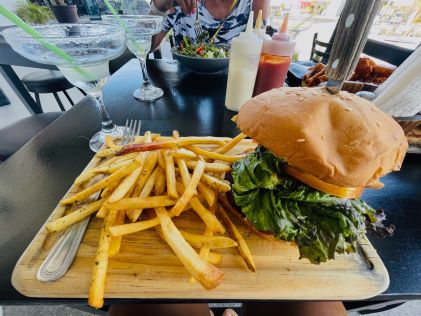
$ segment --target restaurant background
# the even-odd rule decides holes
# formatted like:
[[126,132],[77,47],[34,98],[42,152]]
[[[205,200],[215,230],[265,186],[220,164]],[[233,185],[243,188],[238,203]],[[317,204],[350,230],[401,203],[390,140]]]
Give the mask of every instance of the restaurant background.
[[[305,22],[298,33],[296,38],[297,44],[294,56],[295,60],[308,60],[310,53],[314,34],[318,32],[318,39],[327,42],[330,38],[337,21],[345,0],[314,0],[310,1],[290,0],[272,0],[270,19],[266,22],[275,28],[279,27],[283,15],[288,12],[293,23]],[[381,9],[374,23],[369,38],[408,48],[415,49],[421,41],[421,0],[403,0],[389,1],[383,0]],[[0,107],[0,128],[8,125],[30,115],[1,75],[0,77],[0,88],[9,100],[11,104]],[[100,20],[100,15],[109,13],[102,2],[98,0],[69,0],[65,3],[76,5],[82,22],[95,21]],[[148,0],[112,0],[112,5],[118,10],[127,14],[147,14],[149,10]],[[43,94],[40,99],[45,111],[57,111],[57,106],[52,94]],[[172,58],[168,41],[164,42],[161,47],[163,58]],[[13,66],[14,69],[20,78],[31,72],[30,68]],[[18,2],[13,0],[0,0],[1,4],[14,11]],[[74,101],[79,101],[83,96],[74,88],[69,90],[69,94]],[[48,6],[55,0],[31,0],[30,2]],[[4,17],[0,16],[0,26],[8,25],[9,23]],[[68,109],[70,105],[65,99],[65,105]]]
[[[330,38],[337,21],[345,0],[315,0],[311,1],[289,0],[272,0],[270,19],[266,22],[275,28],[279,27],[283,15],[288,12],[293,23],[305,22],[298,33],[296,39],[297,43],[294,58],[298,60],[309,60],[314,33],[318,33],[318,39],[327,42]],[[403,0],[389,1],[383,0],[381,9],[374,23],[369,38],[408,48],[415,49],[421,41],[421,0]],[[10,101],[10,105],[0,106],[0,128],[30,115],[2,76],[0,76],[0,88]],[[100,0],[67,0],[67,4],[76,4],[82,22],[95,21],[101,20],[99,15],[109,13]],[[149,10],[147,0],[112,0],[112,5],[118,10],[127,14],[147,14]],[[52,94],[43,94],[40,99],[45,111],[57,111],[57,106]],[[164,42],[161,47],[163,58],[172,58],[168,41]],[[33,71],[29,68],[13,66],[19,78]],[[1,4],[14,11],[18,2],[13,0],[0,0]],[[72,99],[77,102],[83,96],[74,88],[68,91]],[[41,5],[48,5],[55,2],[53,0],[31,0]],[[0,26],[8,25],[9,23],[4,17],[0,16]],[[65,100],[65,107],[69,108],[70,104]]]
[[[370,37],[394,43],[398,45],[413,49],[420,43],[421,37],[421,0],[383,0],[380,11],[371,30]],[[321,40],[328,40],[331,32],[332,32],[344,4],[346,0],[314,0],[310,1],[292,0],[271,0],[271,17],[269,23],[275,28],[280,27],[275,23],[279,21],[281,16],[288,12],[292,20],[299,20],[310,19],[309,23],[305,24],[306,28],[304,31],[318,32],[320,30],[324,31],[319,35]],[[101,14],[105,14],[109,13],[102,1],[98,0],[66,0],[66,4],[76,4],[79,14],[83,21],[92,20],[99,20]],[[148,0],[112,0],[110,2],[116,9],[125,14],[147,14],[149,10]],[[0,3],[13,10],[19,2],[25,1],[1,0]],[[47,6],[55,3],[55,0],[29,0],[29,2]],[[0,17],[0,25],[6,25],[9,23],[2,17]],[[303,42],[304,37],[299,37],[296,42]],[[305,50],[299,58],[306,58]]]

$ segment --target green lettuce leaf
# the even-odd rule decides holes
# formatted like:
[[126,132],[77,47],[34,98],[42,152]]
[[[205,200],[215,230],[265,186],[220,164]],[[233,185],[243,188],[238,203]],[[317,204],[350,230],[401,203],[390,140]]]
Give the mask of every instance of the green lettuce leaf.
[[232,175],[233,179],[232,191],[235,202],[255,228],[261,231],[273,233],[279,239],[295,242],[298,246],[301,258],[307,258],[313,263],[321,263],[334,258],[335,252],[340,253],[355,252],[357,238],[365,232],[365,222],[367,217],[372,223],[376,221],[375,210],[359,199],[343,199],[316,190],[294,179],[283,173],[282,168],[284,161],[276,157],[263,147],[258,147],[255,151],[233,165]]

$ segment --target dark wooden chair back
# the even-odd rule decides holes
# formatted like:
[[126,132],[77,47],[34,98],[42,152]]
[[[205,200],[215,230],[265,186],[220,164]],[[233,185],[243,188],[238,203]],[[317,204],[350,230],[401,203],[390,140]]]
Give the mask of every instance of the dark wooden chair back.
[[319,33],[315,33],[313,39],[312,48],[310,58],[310,60],[316,63],[321,62],[325,64],[326,64],[329,58],[330,52],[332,48],[333,43],[328,43],[322,42],[317,39]]
[[375,58],[382,60],[396,66],[400,66],[414,51],[414,50],[383,42],[372,39],[369,38],[363,50],[363,53]]

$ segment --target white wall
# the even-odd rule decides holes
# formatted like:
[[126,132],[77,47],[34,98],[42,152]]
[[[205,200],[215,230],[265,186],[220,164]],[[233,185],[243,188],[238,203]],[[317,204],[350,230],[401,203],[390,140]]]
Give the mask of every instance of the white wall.
[[[16,7],[17,1],[15,0],[0,0],[0,4],[4,6],[10,10],[14,12]],[[11,24],[8,20],[1,15],[0,16],[0,26],[9,25]]]

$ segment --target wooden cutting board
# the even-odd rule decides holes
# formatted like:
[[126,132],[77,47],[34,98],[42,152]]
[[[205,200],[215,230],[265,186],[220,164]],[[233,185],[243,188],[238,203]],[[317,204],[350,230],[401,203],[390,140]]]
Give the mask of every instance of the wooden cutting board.
[[[389,284],[389,277],[386,269],[374,248],[365,237],[359,243],[359,249],[356,254],[344,255],[336,255],[336,259],[319,265],[312,264],[307,260],[299,260],[298,248],[289,242],[263,240],[239,222],[233,219],[245,237],[253,255],[257,269],[256,273],[250,272],[234,249],[219,251],[223,258],[220,267],[225,273],[224,281],[214,290],[204,290],[199,283],[189,283],[190,276],[181,263],[171,250],[152,229],[123,237],[120,253],[109,260],[105,298],[178,299],[235,300],[358,300],[372,297],[386,290]],[[87,298],[93,263],[98,243],[102,220],[92,217],[75,259],[67,273],[59,280],[46,283],[38,281],[36,277],[37,271],[61,233],[48,233],[44,226],[35,237],[17,263],[12,276],[12,285],[22,294],[31,297],[66,298]],[[187,212],[174,221],[178,227],[203,232],[204,226],[200,219],[192,212]],[[65,210],[62,206],[56,206],[47,222],[60,218]],[[252,142],[245,140],[233,149],[232,154],[253,146]],[[98,164],[99,159],[93,159],[87,167],[91,168]],[[68,193],[74,191],[73,186]]]

